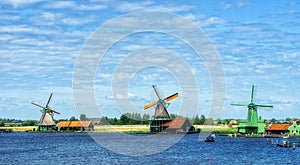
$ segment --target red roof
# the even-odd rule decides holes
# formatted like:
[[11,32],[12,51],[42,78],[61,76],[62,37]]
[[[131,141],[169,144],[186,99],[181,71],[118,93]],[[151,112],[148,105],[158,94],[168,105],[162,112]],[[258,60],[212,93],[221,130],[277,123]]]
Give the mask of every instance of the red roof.
[[57,127],[69,127],[69,126],[71,122],[67,121],[59,121],[61,122],[57,123]]
[[62,121],[58,123],[57,122],[57,127],[87,127],[85,128],[89,127],[90,123],[91,124],[93,123],[90,121]]
[[175,118],[175,119],[171,121],[164,124],[162,125],[164,126],[168,126],[169,128],[176,129],[180,129],[182,127],[186,120],[189,120],[185,118]]
[[88,127],[91,123],[91,121],[72,121],[70,125],[68,126],[71,127]]
[[280,131],[284,131],[288,130],[288,128],[293,124],[271,124],[267,129],[267,131],[272,131],[273,130]]

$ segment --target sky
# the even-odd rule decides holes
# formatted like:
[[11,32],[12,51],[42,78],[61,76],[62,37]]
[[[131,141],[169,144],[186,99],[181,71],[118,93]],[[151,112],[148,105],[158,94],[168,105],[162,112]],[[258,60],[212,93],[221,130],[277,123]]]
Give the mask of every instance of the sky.
[[[300,32],[300,2],[295,0],[263,1],[256,0],[169,1],[122,1],[92,0],[86,1],[2,0],[0,6],[0,118],[29,119],[39,120],[41,113],[38,108],[32,105],[31,100],[45,106],[50,93],[54,93],[49,105],[61,115],[55,115],[55,119],[68,119],[72,116],[77,116],[81,113],[86,113],[88,117],[97,117],[101,116],[118,117],[125,112],[154,114],[154,107],[144,111],[143,106],[158,99],[153,90],[151,85],[156,84],[162,99],[177,92],[181,96],[171,101],[168,109],[170,113],[177,113],[184,116],[192,116],[196,114],[209,116],[215,98],[222,104],[215,107],[219,113],[212,118],[246,118],[247,112],[247,107],[233,107],[230,103],[250,103],[251,85],[255,84],[255,103],[273,105],[273,109],[258,109],[258,115],[265,119],[283,119],[287,117],[300,118],[299,108],[300,104]],[[107,50],[102,58],[84,58],[89,56],[93,57],[97,56],[97,52],[87,52],[90,41],[102,31],[107,32],[107,36],[100,38],[97,43],[96,47],[102,47],[117,36],[109,35],[115,32],[130,31],[130,28],[143,28],[152,24],[154,29],[162,27],[170,30],[166,31],[145,31],[132,33],[114,42]],[[215,59],[210,61],[197,53],[198,48],[185,41],[185,39],[193,41],[209,41],[211,48],[208,53],[216,54]],[[78,66],[95,67],[93,72],[84,72],[94,81],[86,83],[91,86],[87,89],[75,83]],[[182,33],[188,34],[191,26],[197,27],[201,32],[180,38],[170,32],[177,27],[186,28]],[[155,17],[144,14],[133,21],[129,14],[146,11],[166,13]],[[212,76],[216,68],[221,69],[224,79],[224,88],[215,85],[223,81]],[[192,76],[197,88],[188,88],[194,82],[190,79],[182,80],[186,76]],[[85,96],[89,93],[94,93],[96,103]],[[166,22],[166,28],[156,23],[162,21]],[[165,20],[167,14],[171,14],[173,19]],[[181,19],[186,20],[188,24],[182,24]],[[88,113],[91,111],[99,111],[99,113]],[[122,83],[123,77],[128,83]],[[75,88],[83,92],[76,93]],[[119,27],[128,27],[123,29]]]

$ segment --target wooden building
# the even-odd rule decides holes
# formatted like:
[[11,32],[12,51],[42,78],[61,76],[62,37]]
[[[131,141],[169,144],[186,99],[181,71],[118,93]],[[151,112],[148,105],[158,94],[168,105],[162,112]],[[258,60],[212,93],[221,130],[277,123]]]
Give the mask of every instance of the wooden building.
[[62,121],[58,123],[57,124],[56,126],[58,131],[65,131],[69,130],[76,131],[92,131],[94,129],[94,125],[93,125],[92,121]]
[[162,125],[163,129],[165,132],[174,133],[181,133],[196,132],[195,128],[190,121],[186,118],[175,118],[174,120],[167,122]]
[[291,132],[289,130],[289,127],[293,124],[271,124],[266,130],[267,133],[270,134],[283,134]]

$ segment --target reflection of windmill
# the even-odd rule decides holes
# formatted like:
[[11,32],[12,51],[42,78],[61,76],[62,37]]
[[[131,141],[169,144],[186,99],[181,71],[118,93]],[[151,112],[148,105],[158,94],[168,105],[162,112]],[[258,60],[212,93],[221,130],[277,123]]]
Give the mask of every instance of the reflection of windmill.
[[230,105],[237,106],[247,106],[248,108],[247,120],[242,120],[240,121],[239,130],[240,133],[255,133],[253,134],[261,133],[265,132],[264,124],[264,120],[258,119],[257,108],[259,107],[272,108],[274,107],[270,105],[266,105],[256,104],[252,101],[254,101],[254,85],[252,85],[251,95],[250,102],[249,104],[232,104]]
[[161,98],[155,85],[152,86],[158,98],[158,101],[156,101],[145,106],[144,105],[144,109],[147,109],[151,107],[156,105],[154,117],[150,125],[150,131],[153,132],[161,132],[163,129],[162,125],[167,122],[171,121],[171,119],[167,110],[167,106],[168,107],[170,103],[167,103],[170,101],[178,97],[178,93],[176,93],[170,96],[163,99]]
[[41,108],[42,115],[39,121],[39,130],[41,131],[45,131],[52,130],[55,126],[55,122],[53,118],[54,113],[59,114],[60,114],[60,113],[51,109],[49,105],[50,101],[52,97],[52,93],[51,93],[46,105],[47,106],[42,106],[33,102],[31,102],[32,104]]

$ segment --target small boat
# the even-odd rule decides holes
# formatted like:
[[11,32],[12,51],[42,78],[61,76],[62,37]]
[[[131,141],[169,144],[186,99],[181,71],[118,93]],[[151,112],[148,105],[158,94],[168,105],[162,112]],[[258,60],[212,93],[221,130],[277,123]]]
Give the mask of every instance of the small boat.
[[210,134],[207,138],[206,136],[205,142],[214,142],[215,140],[215,135],[214,134]]
[[283,135],[282,138],[285,139],[289,138],[289,134],[286,136]]

